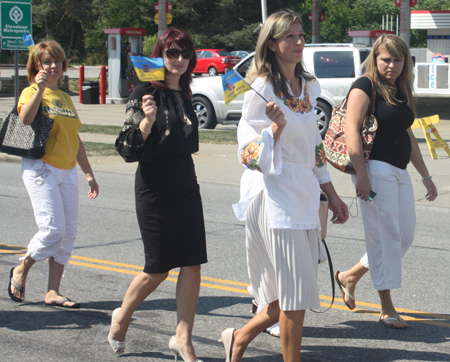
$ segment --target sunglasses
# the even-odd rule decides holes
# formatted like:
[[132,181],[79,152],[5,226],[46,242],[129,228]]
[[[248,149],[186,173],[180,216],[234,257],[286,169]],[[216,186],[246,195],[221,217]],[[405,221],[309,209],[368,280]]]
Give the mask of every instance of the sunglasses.
[[174,59],[178,59],[180,55],[181,55],[183,59],[192,59],[193,55],[193,51],[187,49],[181,50],[173,48],[169,48],[171,49],[165,49],[164,51],[164,55],[168,58]]

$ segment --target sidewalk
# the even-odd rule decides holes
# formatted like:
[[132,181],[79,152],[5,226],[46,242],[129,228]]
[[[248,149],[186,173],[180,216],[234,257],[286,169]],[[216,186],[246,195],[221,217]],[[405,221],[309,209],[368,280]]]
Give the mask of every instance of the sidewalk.
[[[244,167],[237,162],[237,145],[218,145],[201,143],[199,152],[194,155],[197,176],[199,181],[206,182],[239,185],[240,180]],[[426,192],[421,182],[421,178],[412,165],[408,166],[415,192],[416,202],[420,204],[444,207],[450,207],[450,158],[443,149],[437,150],[438,160],[432,160],[421,128],[414,131],[427,166],[439,191],[439,197],[432,203],[427,202],[424,198]],[[120,127],[123,123],[125,105],[121,104],[93,105],[79,104],[78,97],[72,97],[81,119],[84,124],[115,125]],[[125,163],[121,157],[109,156],[111,157],[91,157],[90,160],[94,171],[116,172],[133,174],[136,169],[137,163]],[[354,197],[355,193],[354,188],[349,176],[329,167],[334,186],[341,197]],[[85,142],[97,142],[114,143],[116,136],[101,135],[97,134],[80,133],[81,139]],[[442,138],[450,144],[450,120],[443,120],[436,126]],[[7,109],[9,103],[13,104],[14,100],[8,100],[0,97],[0,114],[4,114]],[[0,153],[0,161],[19,161],[21,159]]]

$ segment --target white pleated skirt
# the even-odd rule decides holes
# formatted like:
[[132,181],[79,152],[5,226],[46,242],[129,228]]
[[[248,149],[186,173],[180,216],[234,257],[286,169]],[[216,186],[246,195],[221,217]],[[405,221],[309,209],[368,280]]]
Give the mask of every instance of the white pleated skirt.
[[278,300],[280,309],[284,311],[290,311],[320,308],[319,294],[317,282],[319,245],[319,230],[267,229],[264,195],[263,190],[255,199],[248,210],[246,228],[246,241],[248,272],[256,301],[260,304],[268,304]]

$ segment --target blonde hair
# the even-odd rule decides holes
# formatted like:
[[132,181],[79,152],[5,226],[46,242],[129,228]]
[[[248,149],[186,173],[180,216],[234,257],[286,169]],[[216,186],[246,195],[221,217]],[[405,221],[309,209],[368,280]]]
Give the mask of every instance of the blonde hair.
[[[247,81],[251,84],[257,77],[262,77],[271,82],[273,86],[275,95],[281,99],[281,92],[290,99],[294,97],[289,92],[286,79],[281,72],[274,52],[270,50],[268,46],[269,40],[273,41],[279,39],[287,33],[293,24],[298,23],[303,27],[302,21],[300,15],[290,10],[284,10],[275,13],[268,17],[261,28],[258,38],[255,50],[255,55],[246,76]],[[295,73],[302,76],[307,80],[311,80],[315,79],[311,74],[307,73],[302,63],[300,61],[296,66]]]
[[58,80],[58,86],[61,86],[63,84],[63,80],[64,74],[67,70],[68,66],[68,61],[66,57],[65,53],[61,46],[56,41],[52,40],[47,40],[37,44],[36,46],[39,57],[35,55],[30,52],[28,57],[27,66],[28,75],[27,78],[30,84],[35,83],[35,77],[39,71],[35,69],[37,64],[39,69],[41,67],[40,60],[42,60],[44,50],[47,51],[50,56],[55,59],[58,59],[62,61],[62,72],[61,76]]
[[392,56],[400,59],[404,59],[404,65],[402,71],[396,81],[399,90],[406,95],[408,105],[416,115],[413,93],[414,72],[413,71],[414,66],[409,49],[405,42],[398,36],[391,34],[384,34],[377,39],[368,57],[362,65],[361,67],[365,69],[364,73],[370,75],[374,80],[377,87],[377,91],[385,100],[391,106],[395,105],[398,101],[395,97],[395,95],[397,88],[385,82],[378,72],[377,63],[377,56],[384,50]]

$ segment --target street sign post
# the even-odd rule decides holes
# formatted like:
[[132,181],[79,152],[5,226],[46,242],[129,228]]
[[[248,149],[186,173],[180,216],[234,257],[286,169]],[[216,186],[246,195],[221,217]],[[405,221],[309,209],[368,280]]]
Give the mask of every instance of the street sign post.
[[[173,18],[171,14],[169,13],[167,13],[166,16],[166,24],[171,24]],[[154,20],[156,24],[159,24],[159,13],[156,13],[154,17]]]
[[1,48],[7,50],[14,50],[15,66],[15,103],[17,104],[19,97],[19,80],[18,63],[19,61],[18,50],[28,50],[21,38],[24,33],[32,33],[32,15],[31,0],[16,0],[11,2],[7,1],[2,1],[0,4],[0,25],[1,29],[0,34],[2,38],[1,44]]
[[0,17],[1,27],[2,49],[11,50],[27,50],[27,48],[21,39],[23,33],[32,33],[32,17],[31,4],[29,0],[27,2],[19,0],[14,2],[8,2],[2,1],[0,4]]

